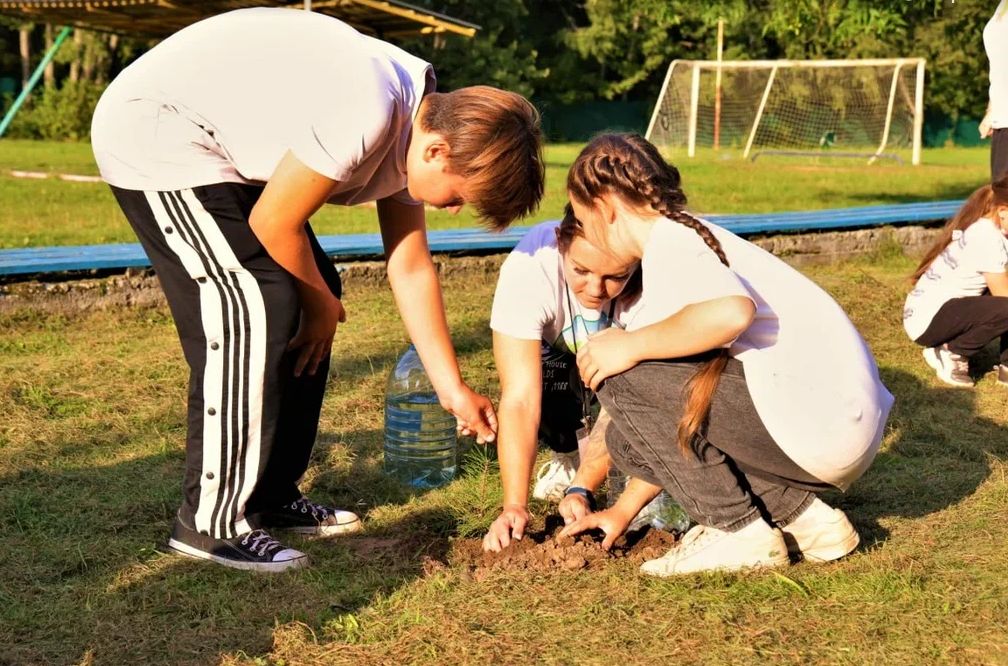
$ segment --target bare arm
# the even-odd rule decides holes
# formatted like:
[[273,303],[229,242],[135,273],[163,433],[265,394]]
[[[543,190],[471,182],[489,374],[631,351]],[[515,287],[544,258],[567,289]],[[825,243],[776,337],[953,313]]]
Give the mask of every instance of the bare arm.
[[983,273],[986,283],[991,295],[1002,297],[1008,297],[1008,272],[1002,273]]
[[332,294],[318,269],[305,228],[306,222],[326,201],[337,182],[310,169],[288,151],[281,160],[251,212],[249,218],[250,227],[271,257],[294,277],[301,301],[303,315],[299,330],[288,346],[301,349],[294,367],[297,376],[306,368],[313,375],[319,362],[329,352],[337,323],[345,320],[345,312],[339,299]]
[[496,417],[489,400],[475,393],[463,382],[447,325],[441,288],[427,242],[424,211],[422,206],[412,206],[390,199],[377,201],[379,219],[389,281],[399,312],[443,406],[459,418],[461,427],[474,430],[480,442],[493,441],[496,429]]
[[500,380],[502,393],[499,405],[499,428],[497,444],[503,491],[502,511],[483,539],[484,550],[498,551],[508,546],[512,541],[521,539],[530,516],[527,510],[528,490],[537,450],[537,434],[541,416],[542,380],[540,341],[519,339],[494,331],[493,336],[494,357]]
[[755,314],[755,305],[748,297],[732,295],[689,305],[663,320],[630,332],[615,328],[607,329],[591,337],[588,344],[578,351],[578,364],[583,381],[594,390],[607,378],[633,367],[642,361],[684,357],[715,349],[733,341],[750,325]]

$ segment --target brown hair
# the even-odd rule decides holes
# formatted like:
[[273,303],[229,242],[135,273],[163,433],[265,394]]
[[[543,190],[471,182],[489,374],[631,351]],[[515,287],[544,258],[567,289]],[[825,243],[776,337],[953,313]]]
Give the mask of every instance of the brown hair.
[[[571,198],[586,206],[593,206],[593,200],[610,193],[629,204],[640,208],[647,207],[655,212],[696,232],[725,266],[728,260],[718,240],[704,224],[684,210],[687,196],[682,192],[680,175],[677,169],[665,161],[655,146],[637,134],[603,134],[592,140],[582,151],[569,171],[567,185]],[[703,363],[685,387],[685,407],[676,431],[679,447],[684,456],[690,451],[693,438],[705,424],[713,396],[728,359],[727,349],[712,351],[713,355]]]
[[467,180],[469,203],[473,204],[483,221],[494,230],[503,230],[516,219],[527,215],[537,208],[544,191],[544,167],[539,113],[531,103],[520,95],[488,86],[471,86],[447,93],[431,93],[425,99],[425,112],[420,120],[424,130],[441,134],[449,146],[448,166],[452,173],[460,175]]
[[916,282],[929,268],[932,263],[945,249],[952,241],[953,233],[958,230],[964,230],[981,218],[993,216],[996,207],[1008,207],[1008,175],[1004,175],[998,179],[975,190],[956,213],[946,224],[936,241],[927,252],[911,277],[911,282]]
[[[575,237],[584,237],[583,228],[573,212],[571,204],[567,203],[564,209],[564,216],[560,223],[555,230],[558,249],[561,255],[565,255],[569,249]],[[640,293],[642,286],[642,275],[639,263],[627,280],[619,295],[623,297],[632,297]]]

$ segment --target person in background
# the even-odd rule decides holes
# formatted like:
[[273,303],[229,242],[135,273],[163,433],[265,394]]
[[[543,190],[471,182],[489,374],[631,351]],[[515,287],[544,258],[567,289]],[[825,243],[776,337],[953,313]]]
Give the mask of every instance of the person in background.
[[997,8],[983,30],[983,43],[989,63],[989,102],[979,128],[981,138],[991,137],[990,162],[992,182],[1008,172],[1008,0],[1002,0],[998,4]]
[[903,315],[904,328],[912,340],[922,346],[924,359],[935,371],[940,380],[953,386],[970,387],[974,385],[969,361],[993,340],[1001,338],[997,378],[1000,383],[1008,385],[1008,237],[1008,173],[999,179],[976,190],[944,228],[913,274],[914,286],[906,298]]

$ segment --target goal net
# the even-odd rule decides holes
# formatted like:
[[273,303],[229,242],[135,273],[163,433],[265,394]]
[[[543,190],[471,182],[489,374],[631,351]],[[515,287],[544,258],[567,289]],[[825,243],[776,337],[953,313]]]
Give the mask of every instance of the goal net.
[[761,154],[863,157],[871,162],[884,157],[919,164],[923,115],[924,58],[900,58],[867,60],[751,61],[712,61],[676,60],[670,65],[647,131],[647,139],[672,153],[684,149],[691,158],[701,149],[728,151],[754,160]]

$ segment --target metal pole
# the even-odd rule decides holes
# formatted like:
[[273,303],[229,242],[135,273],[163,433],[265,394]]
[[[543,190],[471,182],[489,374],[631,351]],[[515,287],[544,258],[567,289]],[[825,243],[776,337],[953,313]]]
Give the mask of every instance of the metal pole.
[[898,85],[899,76],[902,64],[899,64],[895,66],[892,78],[890,92],[888,100],[886,116],[880,144],[874,155],[869,159],[868,164],[870,165],[874,163],[878,156],[882,154],[888,141],[895,98]]
[[923,102],[925,78],[925,60],[921,59],[917,64],[915,98],[915,109],[913,129],[912,165],[919,165],[921,160],[922,131],[923,121]]
[[62,43],[72,31],[71,27],[67,26],[62,29],[52,45],[36,68],[18,96],[0,123],[0,137],[2,137],[16,114],[42,76],[45,69],[52,60]]
[[690,112],[688,126],[688,157],[694,157],[695,153],[698,118],[699,85],[700,83],[700,65],[694,62],[692,72]]
[[774,66],[769,76],[768,81],[762,96],[743,155],[743,159],[747,158],[751,150],[761,118],[765,108],[775,77],[778,68]]
[[718,19],[716,63],[717,64],[715,82],[714,130],[713,139],[713,147],[715,151],[719,149],[721,112],[722,104],[722,71],[723,47],[724,19]]

